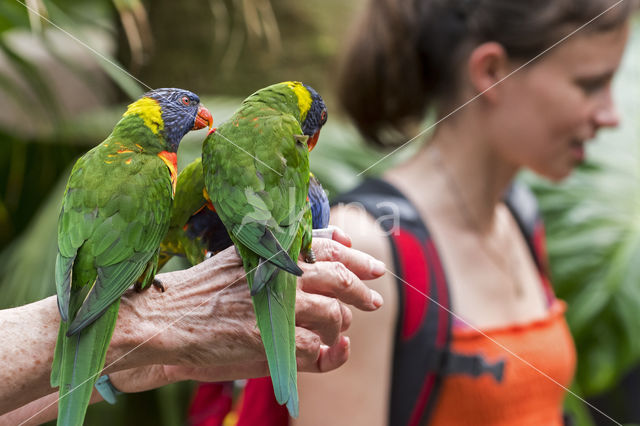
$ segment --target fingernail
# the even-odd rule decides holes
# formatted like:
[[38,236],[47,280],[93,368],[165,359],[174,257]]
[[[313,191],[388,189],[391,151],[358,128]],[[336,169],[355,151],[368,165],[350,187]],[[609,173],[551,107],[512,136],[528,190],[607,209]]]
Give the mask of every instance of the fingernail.
[[377,308],[379,308],[383,303],[383,299],[381,295],[377,292],[374,290],[370,290],[371,292],[371,300],[373,305]]
[[371,270],[373,274],[378,275],[383,275],[386,270],[386,265],[382,262],[376,259],[373,259],[371,263],[372,263],[372,265]]

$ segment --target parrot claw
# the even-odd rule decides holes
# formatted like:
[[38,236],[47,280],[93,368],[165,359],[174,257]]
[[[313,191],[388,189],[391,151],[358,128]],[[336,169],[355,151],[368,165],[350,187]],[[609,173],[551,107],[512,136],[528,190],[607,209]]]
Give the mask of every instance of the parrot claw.
[[165,286],[158,280],[154,278],[152,282],[152,284],[159,292],[164,293],[166,290]]
[[312,248],[309,248],[304,254],[304,261],[307,263],[314,263],[316,262],[316,258],[315,253]]

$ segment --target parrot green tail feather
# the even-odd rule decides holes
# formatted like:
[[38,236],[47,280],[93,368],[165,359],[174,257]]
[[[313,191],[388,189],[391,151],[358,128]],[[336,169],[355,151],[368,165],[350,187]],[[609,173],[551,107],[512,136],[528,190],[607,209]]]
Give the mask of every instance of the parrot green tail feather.
[[[118,298],[97,321],[71,338],[64,338],[61,350],[56,345],[56,355],[53,365],[57,367],[57,377],[52,373],[51,380],[57,379],[58,383],[64,384],[60,389],[60,397],[58,411],[58,426],[82,425],[94,385],[105,363],[107,348],[115,327],[120,302]],[[65,336],[67,325],[61,321],[59,336]],[[60,353],[63,358],[56,359]]]
[[274,269],[275,274],[263,290],[253,296],[253,303],[258,325],[262,338],[270,370],[275,396],[279,404],[286,404],[291,416],[297,417],[298,413],[297,366],[296,362],[295,327],[294,311],[290,308],[295,307],[296,277],[284,271],[269,263],[264,263],[265,267]]

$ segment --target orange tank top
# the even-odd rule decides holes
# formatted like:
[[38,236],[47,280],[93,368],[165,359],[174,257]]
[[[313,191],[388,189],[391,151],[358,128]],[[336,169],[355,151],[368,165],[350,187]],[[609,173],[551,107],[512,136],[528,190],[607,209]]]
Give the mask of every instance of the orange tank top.
[[[452,332],[452,350],[457,353],[468,354],[483,354],[487,362],[505,361],[504,375],[500,384],[489,374],[476,378],[454,374],[446,377],[429,425],[443,426],[460,425],[562,425],[562,403],[566,392],[563,387],[569,387],[575,370],[576,358],[574,344],[564,317],[566,303],[555,299],[546,318],[529,323],[487,330],[482,332],[500,344],[500,346],[476,330],[465,328],[454,328]],[[530,365],[517,358],[527,361]]]

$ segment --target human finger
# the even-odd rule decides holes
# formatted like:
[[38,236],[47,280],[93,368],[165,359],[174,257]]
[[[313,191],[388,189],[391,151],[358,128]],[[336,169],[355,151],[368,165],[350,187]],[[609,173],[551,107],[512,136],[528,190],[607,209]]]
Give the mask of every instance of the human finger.
[[333,240],[347,247],[351,248],[352,246],[352,242],[350,237],[341,228],[331,225],[330,224],[328,228],[333,230],[332,237]]
[[335,299],[315,294],[309,294],[299,290],[296,297],[296,310],[295,317],[297,326],[302,327],[316,333],[324,344],[328,345],[332,345],[336,343],[341,332],[346,330],[350,325],[352,317],[351,311],[345,306]]
[[335,344],[330,346],[324,345],[319,345],[317,352],[317,356],[314,361],[306,360],[302,363],[300,362],[300,358],[298,358],[298,367],[300,371],[313,372],[319,373],[333,370],[343,365],[348,359],[350,352],[350,339],[346,336],[340,336],[339,340]]
[[361,251],[347,247],[341,243],[328,239],[320,238],[313,241],[312,247],[316,257],[316,261],[326,261],[339,262],[343,264],[360,278],[365,280],[378,278],[384,274],[386,270],[384,263]]
[[336,298],[343,302],[365,311],[372,311],[378,309],[383,303],[381,295],[367,286],[350,270],[343,263],[337,262],[327,262],[325,261],[312,264],[301,264],[304,274],[298,280],[300,288],[306,293],[319,294],[325,296]]

